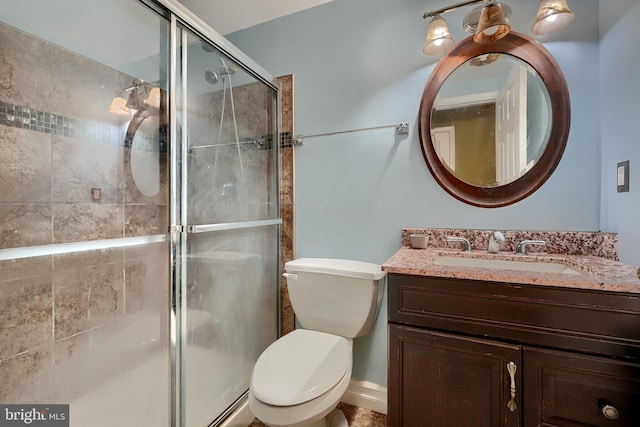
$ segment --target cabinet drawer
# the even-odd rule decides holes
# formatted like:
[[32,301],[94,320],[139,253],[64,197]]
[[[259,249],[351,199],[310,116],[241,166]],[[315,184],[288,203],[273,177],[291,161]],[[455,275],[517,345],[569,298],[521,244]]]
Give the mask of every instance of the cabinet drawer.
[[[640,365],[613,360],[538,349],[524,348],[524,366],[525,426],[560,427],[623,427],[640,426]],[[606,411],[611,418],[607,418],[602,411],[607,404]]]
[[490,337],[511,342],[526,343],[537,346],[624,358],[635,363],[640,363],[640,329],[637,322],[640,317],[640,295],[527,285],[433,277],[390,274],[389,279],[388,317],[390,322],[482,337]]

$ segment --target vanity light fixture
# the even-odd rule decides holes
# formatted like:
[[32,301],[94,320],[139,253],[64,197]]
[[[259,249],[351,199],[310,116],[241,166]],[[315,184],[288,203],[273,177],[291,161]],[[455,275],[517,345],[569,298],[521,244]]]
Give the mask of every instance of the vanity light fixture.
[[160,108],[161,100],[161,93],[160,88],[156,87],[152,87],[146,100],[145,103],[150,106],[156,108]]
[[123,116],[129,116],[137,110],[140,110],[149,106],[159,109],[161,100],[159,88],[148,83],[135,79],[131,86],[124,89],[117,93],[113,99],[109,109],[110,113]]
[[439,15],[433,16],[428,28],[427,35],[423,49],[423,53],[427,55],[438,55],[447,52],[455,43],[454,39],[451,36],[447,25],[443,18]]
[[570,24],[575,19],[575,14],[568,7],[566,0],[541,0],[536,19],[531,29],[532,33],[538,35],[546,35],[561,30]]
[[[426,55],[442,55],[452,48],[455,42],[451,36],[447,24],[441,15],[465,7],[482,3],[483,5],[476,7],[465,16],[463,23],[463,27],[466,32],[473,34],[473,41],[479,44],[489,43],[500,39],[507,35],[510,31],[509,19],[511,15],[511,9],[508,5],[492,0],[471,0],[446,7],[422,14],[424,20],[430,19],[430,22],[423,50]],[[541,0],[538,13],[534,24],[532,28],[532,32],[539,35],[552,33],[565,27],[571,23],[575,15],[569,10],[566,0]]]
[[109,113],[122,116],[129,116],[130,114],[129,108],[126,105],[128,100],[119,94],[113,98],[113,99],[109,109]]
[[509,33],[510,27],[499,3],[488,3],[482,8],[476,31],[473,37],[474,41],[479,44],[486,43],[501,39]]

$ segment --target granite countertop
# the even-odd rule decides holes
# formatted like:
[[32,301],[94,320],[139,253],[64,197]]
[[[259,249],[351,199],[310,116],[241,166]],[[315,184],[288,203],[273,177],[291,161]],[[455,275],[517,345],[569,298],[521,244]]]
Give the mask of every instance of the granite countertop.
[[[523,284],[560,287],[640,294],[640,280],[638,267],[610,259],[594,256],[538,253],[519,255],[509,251],[502,251],[496,255],[483,250],[475,250],[471,252],[463,252],[458,249],[435,248],[419,249],[403,246],[389,259],[382,264],[382,269],[388,273],[468,279]],[[580,274],[528,272],[515,270],[473,267],[464,267],[440,265],[436,263],[436,258],[441,256],[523,261],[563,263]]]

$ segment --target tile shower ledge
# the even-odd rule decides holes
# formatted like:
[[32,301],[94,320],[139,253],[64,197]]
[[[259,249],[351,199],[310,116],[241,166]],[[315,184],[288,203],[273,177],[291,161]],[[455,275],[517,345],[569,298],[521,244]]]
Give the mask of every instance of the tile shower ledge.
[[[418,249],[403,246],[389,259],[382,264],[382,269],[388,273],[393,273],[414,275],[477,280],[542,286],[548,286],[612,292],[622,292],[640,294],[640,283],[638,267],[618,261],[592,256],[552,254],[540,253],[520,255],[505,251],[495,254],[477,250],[470,253],[464,253],[459,250],[438,248]],[[581,274],[548,273],[489,268],[448,266],[437,264],[437,257],[462,257],[486,259],[562,263],[576,270]]]

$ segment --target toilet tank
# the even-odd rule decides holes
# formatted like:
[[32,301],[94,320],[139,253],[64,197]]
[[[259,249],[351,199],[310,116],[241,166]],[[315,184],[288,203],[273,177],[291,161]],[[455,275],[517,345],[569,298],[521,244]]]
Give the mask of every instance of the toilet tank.
[[290,300],[297,318],[303,328],[342,336],[348,338],[354,338],[367,334],[373,324],[381,303],[386,275],[381,269],[380,265],[365,262],[326,258],[300,258],[285,263],[285,272]]

